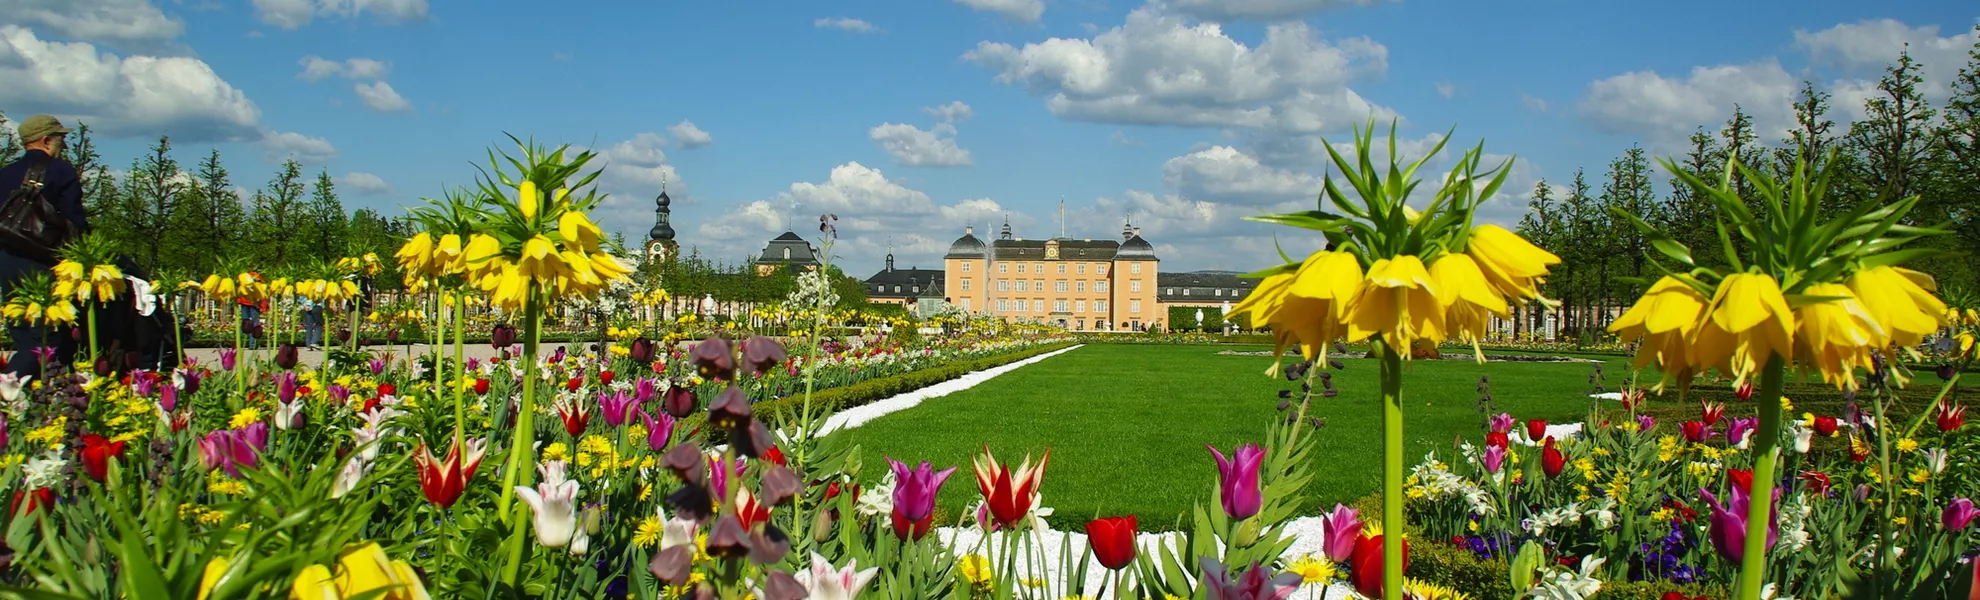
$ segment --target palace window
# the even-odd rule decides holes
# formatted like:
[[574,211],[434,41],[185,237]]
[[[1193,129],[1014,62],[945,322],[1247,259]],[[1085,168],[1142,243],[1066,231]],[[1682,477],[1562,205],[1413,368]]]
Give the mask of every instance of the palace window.
[[1016,306],[1017,312],[1026,312],[1028,308],[1028,304],[1027,300],[1020,299],[1016,301]]
[[[1174,295],[1175,293],[1174,288],[1167,288],[1164,293],[1164,295]],[[1187,293],[1187,289],[1185,289],[1185,296]]]
[[964,291],[969,291],[971,288],[971,280],[967,279],[961,279],[961,289]]
[[1059,292],[1064,292],[1068,291],[1067,282],[1063,280],[1059,280],[1054,282],[1054,291]]
[[787,247],[783,249],[783,256],[784,260],[790,260],[792,256],[791,249]]
[[1079,300],[1074,303],[1076,308],[1075,312],[1082,313],[1086,312],[1086,304],[1087,304],[1085,300]]
[[1096,292],[1100,292],[1103,293],[1108,291],[1108,283],[1105,281],[1096,281],[1094,284]]
[[1107,275],[1107,265],[1103,264],[1099,264],[1095,266],[1097,274],[1102,275]]
[[1026,272],[1026,265],[1022,263],[1018,264],[1017,272],[1022,274]]
[[1221,297],[1223,291],[1220,289],[1216,289],[1218,290],[1213,290],[1213,295]]
[[1016,280],[1016,290],[1022,292],[1027,290],[1028,282],[1024,280]]
[[1033,303],[1034,311],[1040,313],[1046,312],[1046,302],[1042,299],[1034,299]]
[[1137,262],[1131,264],[1131,273],[1136,274],[1141,273],[1141,263]]
[[1007,312],[1010,305],[1008,300],[1002,299],[997,300],[997,310],[1000,312]]
[[971,309],[971,302],[969,298],[963,298],[961,304],[962,309],[966,312]]
[[1033,290],[1037,291],[1042,292],[1046,290],[1045,281],[1041,279],[1033,281]]
[[1034,273],[1042,274],[1045,273],[1044,265],[1041,263],[1036,263],[1033,265]]
[[920,293],[920,289],[918,285],[911,287],[910,291],[917,294]]
[[1087,282],[1083,280],[1076,282],[1076,290],[1079,292],[1087,292]]
[[998,265],[999,269],[999,273],[1009,273],[1009,263],[1001,263]]
[[1191,290],[1187,288],[1186,287],[1183,291],[1183,295],[1185,296],[1189,296],[1191,294]]
[[1107,302],[1103,300],[1101,301],[1095,301],[1093,305],[1094,312],[1101,313],[1105,313],[1107,310]]
[[1130,293],[1139,293],[1141,288],[1140,284],[1140,280],[1136,279],[1130,281]]
[[1140,314],[1140,308],[1141,304],[1139,299],[1134,299],[1130,301],[1130,313],[1136,314]]
[[967,273],[971,271],[971,266],[969,262],[962,262],[961,265],[961,272]]
[[1062,263],[1057,265],[1057,274],[1066,274],[1067,268],[1065,264]]
[[1067,312],[1067,306],[1068,302],[1065,300],[1054,300],[1054,311],[1062,313]]
[[1083,263],[1076,265],[1076,273],[1082,275],[1086,273],[1086,265]]
[[898,293],[897,294],[901,292],[901,286],[895,284],[894,289],[894,293]]
[[1000,292],[1005,292],[1010,291],[1010,280],[998,280],[996,283],[996,290]]

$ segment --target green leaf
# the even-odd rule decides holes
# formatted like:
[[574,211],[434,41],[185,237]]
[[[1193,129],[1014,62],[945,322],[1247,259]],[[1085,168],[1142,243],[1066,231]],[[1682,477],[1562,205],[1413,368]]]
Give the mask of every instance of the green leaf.
[[1278,224],[1304,228],[1319,231],[1333,230],[1351,222],[1349,219],[1320,210],[1304,211],[1306,212],[1246,216],[1243,220]]

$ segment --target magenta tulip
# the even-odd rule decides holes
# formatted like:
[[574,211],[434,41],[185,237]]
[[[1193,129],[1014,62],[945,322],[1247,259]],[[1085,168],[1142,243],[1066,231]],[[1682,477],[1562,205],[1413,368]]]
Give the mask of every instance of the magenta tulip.
[[635,402],[634,397],[622,391],[615,391],[608,394],[601,392],[597,396],[600,407],[607,424],[614,427],[623,426],[630,417],[629,413]]
[[1942,514],[1942,524],[1946,530],[1954,532],[1962,531],[1969,526],[1976,517],[1980,515],[1980,509],[1976,509],[1975,503],[1971,500],[1966,498],[1956,498],[1951,501]]
[[1364,525],[1358,517],[1358,510],[1338,503],[1333,511],[1323,517],[1322,526],[1324,551],[1334,563],[1345,563],[1351,558]]
[[1489,446],[1483,451],[1482,458],[1483,465],[1488,473],[1495,474],[1500,472],[1507,454],[1506,448],[1499,446]]
[[940,487],[957,468],[953,467],[935,472],[930,463],[925,461],[911,469],[904,463],[888,458],[889,463],[896,477],[896,484],[894,490],[892,519],[897,534],[903,539],[919,539],[930,530],[936,500]]
[[655,416],[648,413],[643,409],[639,409],[638,413],[642,419],[647,430],[647,442],[650,450],[657,453],[661,452],[666,449],[671,440],[676,421],[672,416],[662,413]]
[[1220,494],[1222,506],[1228,516],[1237,520],[1247,519],[1257,514],[1262,507],[1262,491],[1259,472],[1265,453],[1262,448],[1254,444],[1246,444],[1237,448],[1229,459],[1214,447],[1209,447],[1216,460],[1220,481]]
[[[1712,509],[1710,520],[1710,537],[1714,547],[1722,557],[1734,563],[1741,563],[1744,557],[1747,528],[1747,518],[1750,502],[1748,488],[1734,486],[1730,491],[1730,502],[1722,505],[1717,497],[1708,490],[1700,489],[1701,493]],[[1773,506],[1769,513],[1770,520],[1768,528],[1766,547],[1770,549],[1778,542],[1779,528],[1778,524],[1780,491],[1777,487],[1773,494]]]

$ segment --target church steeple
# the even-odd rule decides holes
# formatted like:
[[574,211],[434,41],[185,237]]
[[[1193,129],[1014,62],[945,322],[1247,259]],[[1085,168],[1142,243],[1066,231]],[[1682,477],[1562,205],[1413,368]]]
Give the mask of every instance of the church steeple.
[[894,257],[892,244],[890,244],[885,260],[885,272],[891,272],[894,270]]
[[1000,233],[1000,239],[1005,240],[1013,240],[1013,233],[1009,222],[1008,213],[1006,213]]
[[666,191],[666,181],[663,175],[661,193],[656,197],[655,224],[649,231],[649,237],[646,247],[649,258],[662,259],[668,257],[677,246],[675,239],[676,232],[671,225],[671,198]]

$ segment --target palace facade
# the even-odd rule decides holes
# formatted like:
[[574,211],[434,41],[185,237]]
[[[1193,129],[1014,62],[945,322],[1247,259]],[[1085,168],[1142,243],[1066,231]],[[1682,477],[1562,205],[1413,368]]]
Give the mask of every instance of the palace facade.
[[1028,240],[1015,236],[1007,220],[996,239],[987,241],[977,238],[969,226],[944,257],[943,284],[948,303],[967,311],[1015,321],[1045,322],[1076,330],[1135,330],[1164,325],[1168,315],[1157,303],[1159,260],[1153,248],[1130,223],[1124,226],[1120,241],[1064,238]]

